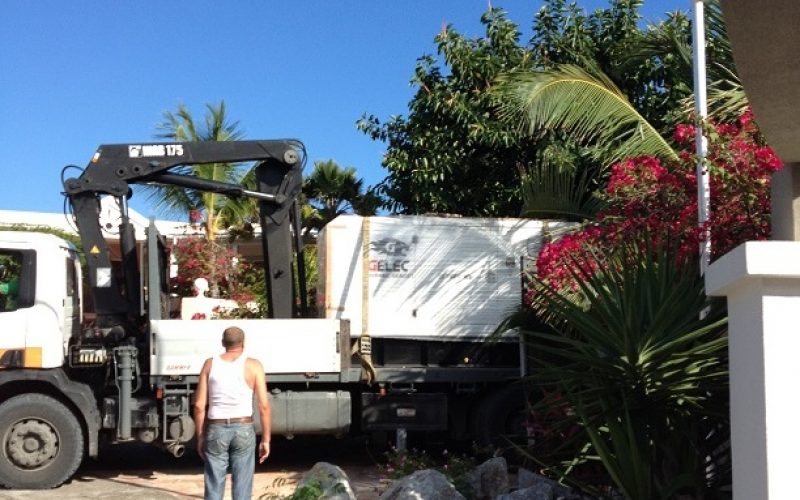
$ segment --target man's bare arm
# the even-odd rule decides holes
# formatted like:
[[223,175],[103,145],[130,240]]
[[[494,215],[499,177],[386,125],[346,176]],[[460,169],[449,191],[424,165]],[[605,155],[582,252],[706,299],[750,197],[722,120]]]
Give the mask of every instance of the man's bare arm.
[[263,463],[270,453],[271,427],[271,409],[268,395],[266,378],[263,366],[258,360],[252,359],[250,365],[254,379],[254,384],[253,388],[256,396],[257,407],[259,414],[262,430],[262,434],[261,443],[259,447],[259,463]]
[[205,437],[205,429],[206,411],[208,400],[208,380],[211,364],[211,359],[207,359],[204,364],[199,377],[198,384],[195,394],[195,399],[193,411],[196,430],[197,451],[201,458],[205,459],[203,450]]

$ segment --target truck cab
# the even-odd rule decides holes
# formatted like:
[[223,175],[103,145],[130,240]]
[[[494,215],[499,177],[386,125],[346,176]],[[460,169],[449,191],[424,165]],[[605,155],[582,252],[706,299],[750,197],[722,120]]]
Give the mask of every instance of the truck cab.
[[68,242],[53,235],[18,231],[0,231],[0,331],[4,332],[0,339],[0,369],[11,368],[54,368],[62,366],[70,338],[79,330],[82,313],[80,265],[75,247]]

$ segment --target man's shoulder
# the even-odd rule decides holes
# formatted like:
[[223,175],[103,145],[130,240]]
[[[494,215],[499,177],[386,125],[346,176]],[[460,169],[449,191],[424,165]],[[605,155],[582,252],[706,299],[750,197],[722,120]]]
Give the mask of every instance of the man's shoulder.
[[247,357],[246,362],[248,368],[259,369],[263,369],[263,366],[261,362],[257,358],[251,357]]
[[207,358],[204,362],[201,369],[201,374],[205,375],[205,374],[210,372],[211,367],[213,358]]

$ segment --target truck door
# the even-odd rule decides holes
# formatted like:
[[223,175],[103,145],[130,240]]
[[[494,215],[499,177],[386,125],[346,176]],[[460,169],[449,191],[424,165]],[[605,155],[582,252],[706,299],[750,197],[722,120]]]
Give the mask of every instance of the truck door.
[[32,304],[24,290],[31,280],[26,276],[23,255],[23,251],[17,250],[0,248],[0,368],[24,366],[26,351],[26,337],[28,314]]
[[71,250],[67,250],[65,262],[66,268],[66,293],[64,301],[64,322],[63,329],[65,346],[68,342],[70,337],[77,337],[80,331],[82,316],[82,307],[81,298],[82,284],[79,261],[77,257],[77,253]]

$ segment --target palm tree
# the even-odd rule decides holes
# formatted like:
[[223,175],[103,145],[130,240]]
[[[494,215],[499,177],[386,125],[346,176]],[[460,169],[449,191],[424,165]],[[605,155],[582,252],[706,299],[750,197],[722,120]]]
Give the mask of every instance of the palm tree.
[[[201,193],[174,186],[153,186],[149,199],[155,203],[156,210],[185,214],[192,218],[203,216],[203,223],[209,240],[214,240],[218,231],[225,225],[240,221],[244,214],[244,206],[216,193]],[[207,104],[203,129],[198,127],[193,117],[185,105],[180,105],[176,113],[166,111],[163,115],[164,121],[156,127],[161,131],[156,137],[178,142],[187,141],[233,141],[241,139],[243,135],[238,122],[231,122],[226,115],[225,101],[220,101],[219,105]],[[176,169],[176,173],[195,176],[200,178],[232,183],[241,183],[245,176],[237,166],[226,163],[214,163],[184,166]]]
[[[520,71],[506,75],[500,80],[496,93],[503,115],[524,126],[531,135],[546,132],[559,131],[582,145],[591,147],[592,157],[601,169],[623,158],[642,155],[653,155],[669,159],[677,159],[677,153],[666,139],[637,109],[609,76],[603,73],[595,62],[583,60],[583,67],[567,64],[541,71]],[[738,117],[748,105],[736,73],[718,1],[710,1],[707,11],[707,42],[713,56],[710,72],[709,102],[712,111],[722,118]],[[685,80],[682,85],[692,88],[692,52],[685,32],[679,32],[673,24],[663,24],[650,30],[620,62],[621,66],[642,65],[646,60],[671,54],[678,60],[679,72]],[[687,118],[691,115],[692,98],[683,99],[682,108]]]
[[369,216],[376,215],[379,209],[384,206],[385,202],[378,189],[374,187],[370,187],[364,192],[359,194],[351,203],[354,213],[363,216]]
[[[607,166],[626,157],[653,155],[668,159],[677,159],[677,153],[659,129],[643,115],[614,81],[599,68],[600,63],[577,56],[582,65],[564,64],[540,71],[524,70],[502,75],[494,91],[501,115],[530,136],[540,138],[544,144],[533,165],[523,171],[523,216],[544,218],[553,217],[579,221],[590,218],[602,205],[593,193],[601,184]],[[653,26],[634,43],[629,45],[625,56],[617,56],[618,65],[610,66],[617,76],[636,73],[636,68],[647,67],[654,60],[671,61],[670,71],[677,87],[688,90],[693,86],[692,57],[688,18],[680,13],[670,14],[670,21]],[[719,2],[711,0],[706,8],[707,52],[709,56],[709,110],[719,121],[736,119],[748,108],[748,102],[737,76]],[[693,113],[693,96],[682,98],[671,119],[687,120]],[[564,161],[564,148],[571,157]],[[549,152],[554,146],[560,153]],[[661,122],[671,123],[669,118]]]
[[[736,73],[734,60],[719,0],[707,0],[705,7],[706,51],[708,62],[707,67],[708,81],[708,105],[710,113],[719,121],[731,121],[741,116],[749,106],[744,90]],[[622,68],[631,69],[646,63],[654,57],[664,60],[669,58],[674,61],[677,71],[682,76],[682,84],[690,88],[693,83],[693,58],[689,27],[690,20],[679,13],[670,14],[671,22],[650,26],[646,34],[633,48],[621,64]],[[694,111],[694,96],[689,96],[682,100],[681,112],[686,116],[690,116]]]
[[305,180],[303,191],[309,202],[316,211],[316,217],[309,217],[312,227],[320,228],[339,215],[353,211],[359,206],[364,209],[365,214],[369,215],[367,208],[374,194],[363,194],[363,180],[357,177],[355,168],[351,167],[342,168],[333,160],[315,161],[313,171]]

